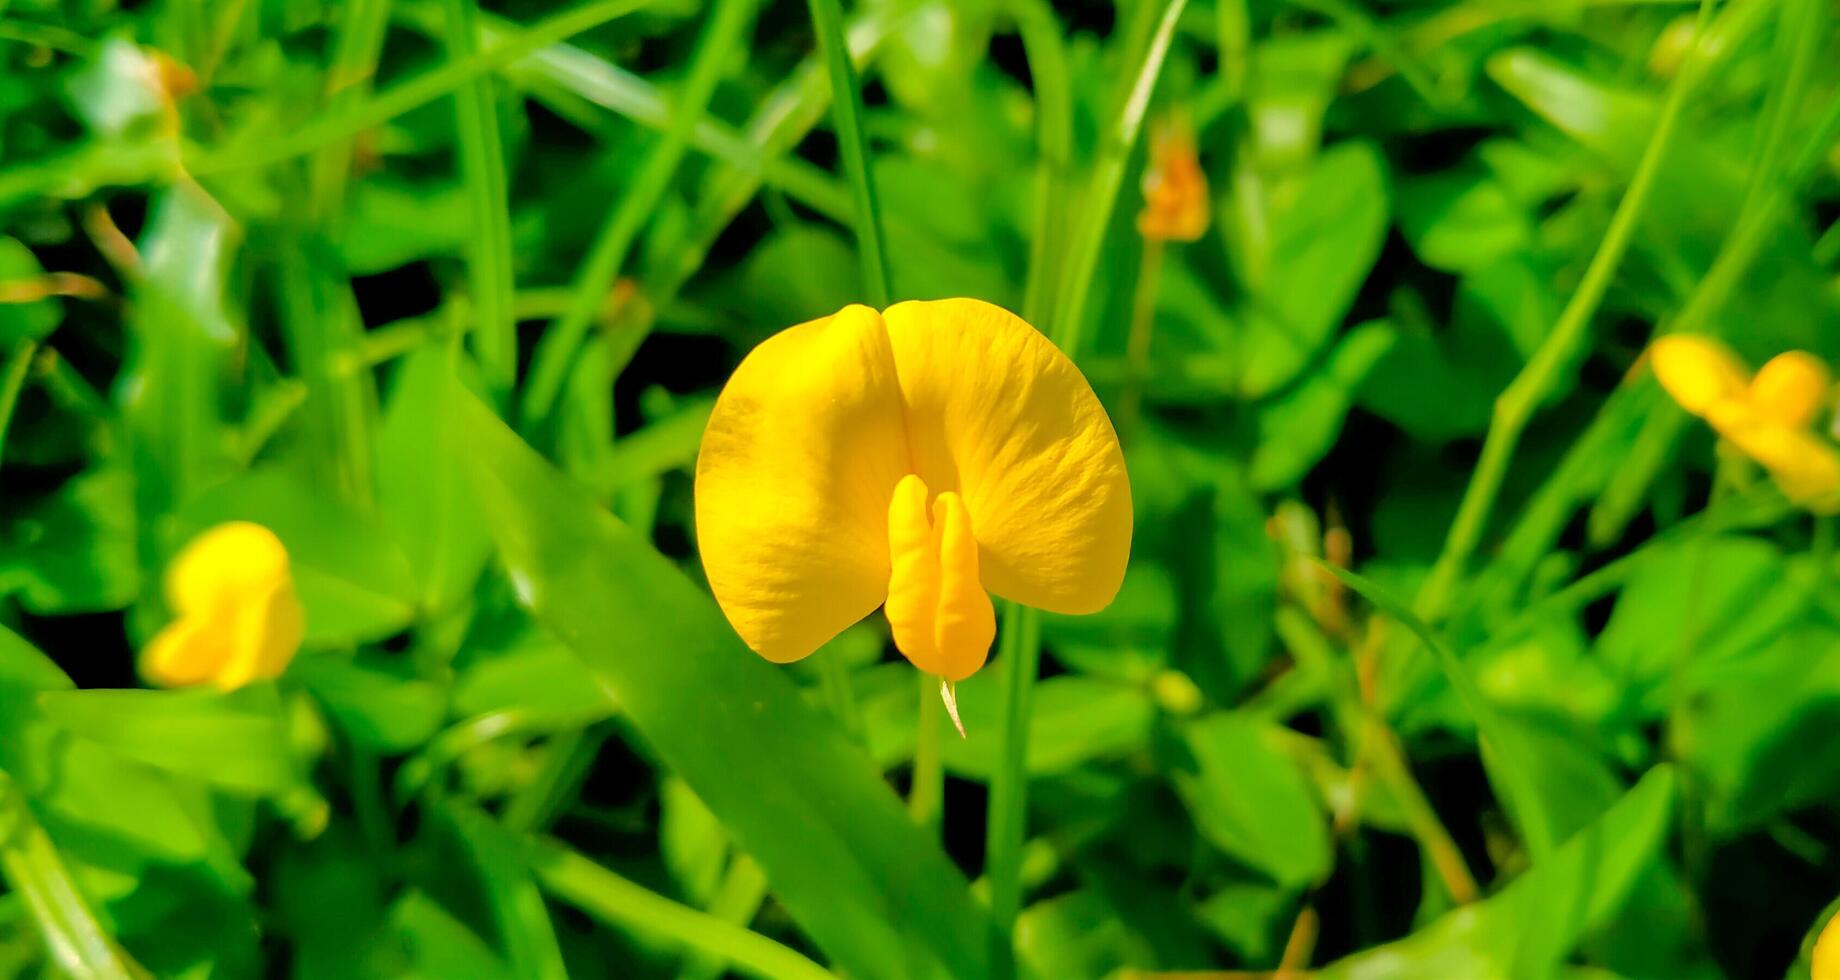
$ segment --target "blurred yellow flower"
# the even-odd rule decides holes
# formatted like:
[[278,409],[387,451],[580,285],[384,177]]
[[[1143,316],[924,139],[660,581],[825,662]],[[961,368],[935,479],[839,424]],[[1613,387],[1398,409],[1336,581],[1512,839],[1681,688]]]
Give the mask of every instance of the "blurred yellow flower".
[[189,542],[169,565],[165,581],[168,602],[176,618],[155,636],[144,652],[143,672],[152,683],[171,687],[210,684],[226,691],[281,675],[296,652],[303,634],[303,612],[295,593],[286,548],[269,529],[250,522],[229,522],[209,529]]
[[1840,924],[1840,914],[1830,918],[1820,933],[1812,950],[1810,968],[1810,980],[1840,980]]
[[1809,353],[1794,350],[1771,359],[1754,377],[1730,350],[1716,340],[1698,336],[1678,335],[1661,338],[1651,346],[1650,357],[1656,376],[1666,391],[1687,411],[1706,420],[1727,441],[1763,466],[1790,500],[1818,514],[1840,513],[1840,450],[1812,430],[1822,410],[1831,404],[1832,380],[1826,365]]
[[1193,134],[1185,121],[1176,116],[1157,126],[1152,137],[1149,162],[1143,177],[1144,208],[1137,217],[1137,227],[1143,237],[1150,240],[1192,242],[1201,237],[1208,225],[1210,203],[1206,177],[1200,166]]
[[1032,326],[997,306],[971,299],[899,303],[880,314],[858,305],[777,333],[750,352],[726,384],[709,419],[695,471],[695,517],[702,558],[713,593],[736,631],[753,650],[774,663],[797,661],[883,603],[897,647],[918,669],[939,677],[950,706],[950,684],[973,674],[986,660],[996,625],[989,593],[1055,613],[1095,613],[1113,600],[1123,577],[1133,528],[1130,492],[1121,449],[1109,419],[1079,369]]

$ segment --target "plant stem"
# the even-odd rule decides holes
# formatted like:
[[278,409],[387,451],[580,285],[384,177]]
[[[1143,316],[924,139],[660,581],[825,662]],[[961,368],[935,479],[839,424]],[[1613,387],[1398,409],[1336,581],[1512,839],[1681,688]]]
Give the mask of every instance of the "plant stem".
[[1001,753],[995,777],[991,783],[987,826],[985,876],[989,882],[992,914],[1000,935],[1010,937],[1021,906],[1021,862],[1026,823],[1027,778],[1026,761],[1028,727],[1040,652],[1040,619],[1037,610],[1014,602],[1006,604],[998,660],[1003,672]]
[[940,825],[943,796],[943,772],[941,754],[940,716],[942,705],[935,677],[929,674],[919,673],[916,739],[908,802],[909,813],[917,824],[936,831]]
[[[496,402],[503,407],[516,380],[518,361],[516,325],[512,310],[514,289],[513,250],[504,147],[491,76],[480,76],[459,87],[453,94],[462,179],[469,195],[474,231],[469,237],[466,256],[470,292],[474,307],[473,346],[487,387]],[[447,0],[445,7],[445,40],[450,57],[460,61],[479,51],[478,10],[475,0]]]
[[542,888],[601,921],[678,942],[688,949],[724,960],[743,972],[772,980],[832,980],[833,975],[800,953],[741,926],[671,900],[639,886],[558,843],[543,839],[530,839],[528,849],[532,871]]
[[885,241],[869,160],[868,142],[862,124],[863,107],[845,34],[839,0],[807,0],[811,18],[823,54],[833,91],[832,112],[840,151],[852,191],[858,252],[862,267],[863,286],[871,305],[879,309],[888,306],[892,292],[891,279],[885,256]]
[[644,225],[655,212],[688,149],[693,132],[704,117],[711,98],[754,10],[754,0],[725,0],[716,7],[698,43],[685,84],[661,140],[652,146],[638,173],[608,215],[572,283],[569,304],[561,317],[546,331],[534,355],[530,376],[521,401],[521,416],[527,428],[548,419],[586,333],[604,307],[610,291]]
[[1064,293],[1059,306],[1061,346],[1072,357],[1082,343],[1087,307],[1103,246],[1130,157],[1136,145],[1148,105],[1168,53],[1186,0],[1170,0],[1152,35],[1143,61],[1134,77],[1117,121],[1106,135],[1082,206],[1086,221],[1070,248],[1072,261],[1061,284]]
[[[1688,95],[1699,86],[1705,58],[1692,56],[1672,84],[1661,114],[1633,177],[1576,291],[1533,356],[1497,399],[1480,458],[1463,497],[1441,553],[1415,602],[1415,613],[1433,624],[1446,613],[1455,585],[1477,547],[1521,435],[1535,411],[1581,343],[1612,278],[1629,247],[1637,223],[1647,203],[1661,164],[1670,146]],[[1711,7],[1710,0],[1702,0],[1693,43],[1704,33]]]

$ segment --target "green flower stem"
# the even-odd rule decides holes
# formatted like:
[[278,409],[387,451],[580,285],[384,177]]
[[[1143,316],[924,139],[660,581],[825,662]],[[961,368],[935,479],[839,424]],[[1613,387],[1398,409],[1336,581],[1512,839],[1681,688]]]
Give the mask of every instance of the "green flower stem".
[[[1648,200],[1661,164],[1671,146],[1685,102],[1704,76],[1704,58],[1695,54],[1674,79],[1659,118],[1634,175],[1579,286],[1538,349],[1497,400],[1479,461],[1461,502],[1442,551],[1415,602],[1415,613],[1433,624],[1445,615],[1457,584],[1479,542],[1514,455],[1520,437],[1533,414],[1587,335],[1589,325],[1632,239],[1635,228]],[[1703,0],[1694,32],[1695,43],[1704,32],[1712,5]]]
[[678,903],[635,884],[558,843],[534,838],[528,845],[531,869],[542,889],[605,922],[678,942],[689,950],[724,960],[743,972],[772,980],[832,980],[832,974],[800,953],[741,926]]
[[943,769],[941,755],[940,715],[943,707],[938,686],[938,678],[932,675],[919,673],[916,740],[908,800],[908,809],[915,822],[923,827],[936,830],[940,826],[943,795]]
[[891,278],[886,259],[882,222],[869,162],[867,139],[862,123],[863,107],[845,34],[839,0],[807,0],[810,14],[833,90],[832,111],[840,151],[852,192],[858,252],[862,267],[863,287],[871,305],[879,309],[888,306],[892,293]]
[[146,975],[122,950],[90,908],[66,870],[57,850],[9,776],[0,770],[0,879],[22,897],[44,940],[49,958],[58,973],[86,980],[123,980]]

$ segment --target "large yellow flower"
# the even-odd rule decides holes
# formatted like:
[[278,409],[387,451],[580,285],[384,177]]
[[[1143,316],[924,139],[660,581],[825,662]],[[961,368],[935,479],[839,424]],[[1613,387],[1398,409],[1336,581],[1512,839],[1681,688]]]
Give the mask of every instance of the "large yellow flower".
[[1677,335],[1657,339],[1649,352],[1658,381],[1685,410],[1706,420],[1727,441],[1763,466],[1790,500],[1818,514],[1840,513],[1840,450],[1812,430],[1821,411],[1831,405],[1832,381],[1827,367],[1811,354],[1795,350],[1776,356],[1752,377],[1739,359],[1720,342],[1701,336]]
[[1133,513],[1123,457],[1110,420],[1077,367],[1034,328],[1001,308],[974,299],[898,303],[881,314],[861,305],[783,330],[746,356],[717,401],[704,436],[695,474],[696,525],[705,569],[715,597],[737,632],[752,649],[773,662],[795,662],[883,604],[898,648],[920,670],[955,683],[983,666],[995,629],[990,594],[1061,614],[1091,613],[1108,605],[1120,586],[1129,552]]
[[227,691],[255,681],[280,676],[294,655],[303,635],[303,613],[294,589],[286,549],[273,533],[260,525],[238,521],[215,526],[189,542],[168,567],[166,579],[168,602],[176,618],[151,640],[144,653],[143,672],[154,683],[170,687],[210,684]]

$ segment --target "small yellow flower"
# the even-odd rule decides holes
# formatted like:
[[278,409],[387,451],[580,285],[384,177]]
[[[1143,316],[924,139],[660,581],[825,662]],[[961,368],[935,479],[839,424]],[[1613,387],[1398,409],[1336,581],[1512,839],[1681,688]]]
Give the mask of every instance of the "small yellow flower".
[[143,671],[151,682],[171,687],[211,684],[225,691],[281,675],[296,652],[303,634],[303,612],[296,596],[285,547],[269,529],[249,522],[229,522],[205,531],[186,545],[169,566],[165,580],[168,602],[177,617],[154,637],[145,650]]
[[1651,346],[1650,359],[1659,382],[1681,407],[1705,420],[1726,440],[1764,467],[1789,499],[1818,514],[1840,513],[1840,450],[1813,431],[1819,415],[1831,402],[1832,379],[1825,364],[1806,352],[1791,351],[1771,359],[1754,377],[1730,350],[1715,340],[1698,336],[1680,335],[1661,338]]
[[1200,238],[1208,226],[1210,205],[1207,180],[1199,162],[1193,134],[1185,121],[1177,116],[1157,126],[1152,136],[1150,159],[1143,178],[1144,208],[1137,217],[1137,228],[1144,238],[1153,240],[1191,242]]
[[941,678],[943,691],[983,666],[996,628],[989,593],[1059,614],[1093,613],[1109,604],[1120,586],[1129,552],[1133,513],[1123,456],[1110,421],[1079,369],[1032,326],[995,305],[968,299],[899,303],[880,314],[862,305],[787,329],[764,341],[744,359],[718,398],[704,435],[695,476],[696,528],[711,590],[738,634],[758,654],[779,664],[800,659],[883,603],[897,647],[917,668]]

